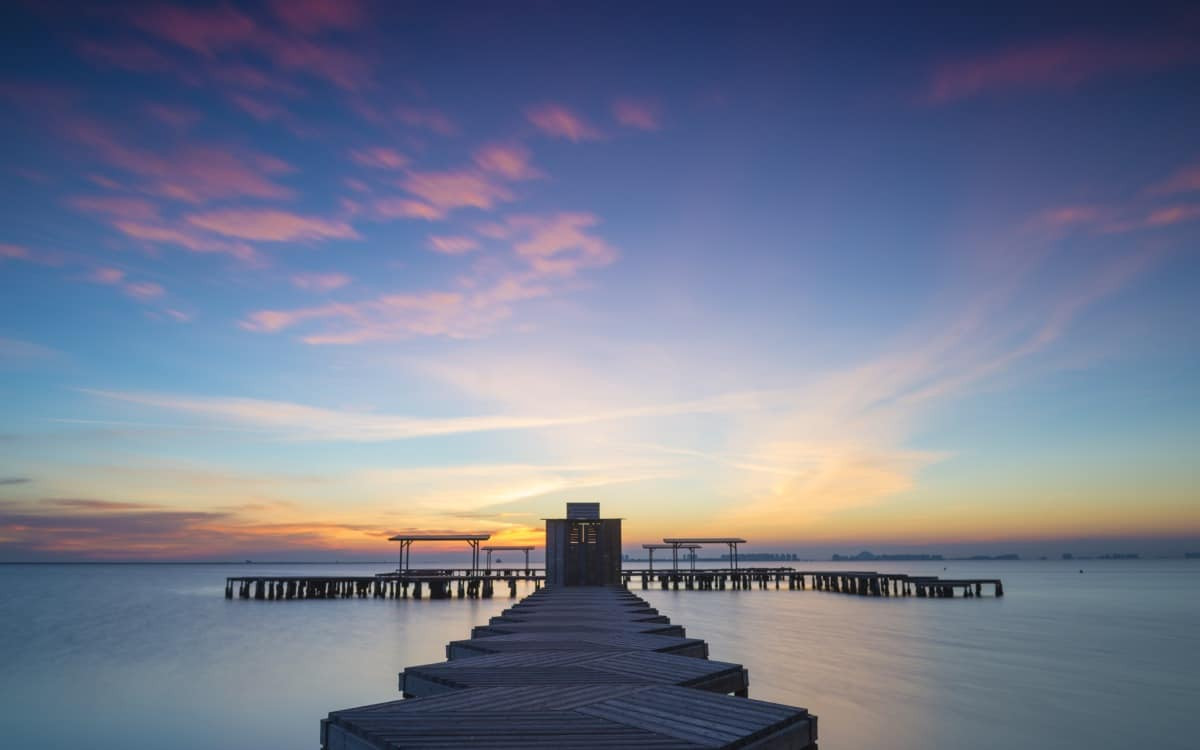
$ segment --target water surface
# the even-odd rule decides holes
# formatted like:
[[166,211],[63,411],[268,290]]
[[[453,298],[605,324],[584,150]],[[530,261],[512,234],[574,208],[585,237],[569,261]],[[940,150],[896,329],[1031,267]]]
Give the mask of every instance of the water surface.
[[[679,592],[634,588],[695,637],[707,639],[714,659],[739,662],[750,668],[751,697],[805,706],[820,716],[821,748],[1009,748],[1073,750],[1134,747],[1193,748],[1192,716],[1200,702],[1200,560],[976,563],[879,563],[871,567],[923,574],[1003,577],[1007,596],[969,600],[877,599],[808,591]],[[504,589],[492,600],[347,600],[264,602],[223,599],[225,575],[372,574],[384,566],[71,565],[0,565],[0,732],[9,747],[172,748],[317,748],[319,721],[329,710],[397,698],[397,674],[405,665],[441,661],[446,644],[511,604]]]

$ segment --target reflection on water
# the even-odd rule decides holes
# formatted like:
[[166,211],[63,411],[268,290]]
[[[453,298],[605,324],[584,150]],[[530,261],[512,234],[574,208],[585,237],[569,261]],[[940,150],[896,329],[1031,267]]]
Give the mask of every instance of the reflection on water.
[[[743,663],[750,669],[752,697],[806,706],[820,717],[823,748],[1005,748],[1192,747],[1187,720],[1200,695],[1200,561],[1099,561],[1084,563],[948,563],[951,573],[1003,576],[1007,596],[972,600],[880,599],[812,592],[763,591],[671,592],[633,588],[696,636],[709,641],[713,658]],[[381,566],[254,566],[0,566],[0,733],[11,746],[85,746],[91,748],[316,748],[319,719],[331,709],[397,698],[397,673],[404,665],[443,660],[445,644],[509,605],[510,599],[432,601],[386,600],[260,602],[223,599],[225,575],[322,573],[370,574]],[[874,568],[941,575],[943,564],[878,563]]]

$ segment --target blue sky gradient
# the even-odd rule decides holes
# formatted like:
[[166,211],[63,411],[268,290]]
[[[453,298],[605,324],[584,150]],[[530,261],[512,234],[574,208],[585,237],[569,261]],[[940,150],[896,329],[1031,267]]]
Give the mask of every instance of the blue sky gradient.
[[1175,554],[1200,547],[1200,339],[1200,256],[1200,15],[1182,3],[1107,9],[1013,5],[986,18],[925,8],[804,8],[793,4],[363,3],[301,2],[8,6],[3,12],[6,56],[0,82],[3,207],[0,247],[0,559],[196,559],[377,557],[398,530],[487,530],[503,541],[537,540],[539,519],[568,500],[597,499],[628,520],[631,545],[673,534],[741,533],[765,548],[823,554],[860,548],[1054,552],[1068,539],[1085,549]]

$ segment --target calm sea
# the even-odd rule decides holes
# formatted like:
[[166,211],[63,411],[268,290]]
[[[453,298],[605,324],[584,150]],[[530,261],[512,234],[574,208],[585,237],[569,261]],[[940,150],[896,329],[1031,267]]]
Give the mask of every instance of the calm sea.
[[[1200,707],[1200,560],[879,564],[872,567],[915,573],[1003,577],[1007,596],[969,600],[873,599],[808,591],[636,592],[711,646],[711,657],[748,666],[752,697],[807,707],[820,717],[821,746],[827,750],[962,748],[1001,749],[1196,748],[1195,720]],[[374,573],[383,566],[0,565],[0,739],[12,748],[317,748],[319,719],[332,709],[397,698],[397,673],[406,665],[443,660],[445,644],[509,605],[507,596],[485,601],[371,600],[260,602],[223,599],[224,576],[241,574]]]

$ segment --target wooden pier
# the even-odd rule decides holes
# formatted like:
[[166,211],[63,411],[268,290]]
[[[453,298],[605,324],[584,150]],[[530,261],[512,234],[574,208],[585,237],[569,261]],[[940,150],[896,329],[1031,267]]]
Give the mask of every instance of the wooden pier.
[[[809,590],[879,597],[968,598],[980,597],[989,592],[998,598],[1004,594],[1002,580],[989,578],[943,579],[936,577],[866,571],[808,571],[787,567],[764,567],[760,568],[626,569],[620,570],[620,580],[626,587],[639,580],[642,590],[654,587],[678,590],[739,590],[768,589]],[[518,582],[529,581],[538,589],[545,583],[545,574],[537,569],[517,568],[497,568],[489,570],[431,570],[409,569],[402,573],[385,573],[372,576],[239,576],[226,578],[225,597],[261,600],[376,598],[390,599],[413,598],[492,598],[498,588],[507,588],[509,597],[516,597]]]
[[427,595],[430,599],[463,598],[491,598],[497,587],[507,587],[510,597],[516,597],[518,581],[530,581],[539,589],[546,578],[539,570],[500,568],[491,570],[431,570],[407,569],[402,573],[385,573],[372,576],[235,576],[226,578],[225,598],[271,600],[372,598],[391,599],[411,598],[420,599]]
[[706,642],[685,636],[684,630],[622,586],[551,586],[537,591],[472,632],[472,638],[448,644],[446,662],[409,667],[400,674],[400,690],[406,699],[331,712],[320,724],[323,750],[392,750],[421,747],[556,748],[746,748],[772,750],[816,748],[817,719],[805,709],[748,699],[748,673],[741,665],[709,660]]
[[914,576],[905,574],[868,571],[804,571],[789,567],[766,567],[762,568],[670,569],[622,569],[621,580],[627,586],[639,579],[643,590],[657,583],[662,589],[687,590],[747,590],[785,587],[790,590],[812,590],[880,597],[909,596],[936,598],[971,598],[984,596],[984,585],[989,586],[993,595],[999,597],[1004,595],[1002,580],[989,578],[941,579],[935,576]]

